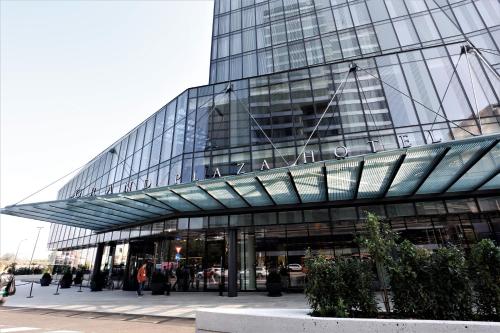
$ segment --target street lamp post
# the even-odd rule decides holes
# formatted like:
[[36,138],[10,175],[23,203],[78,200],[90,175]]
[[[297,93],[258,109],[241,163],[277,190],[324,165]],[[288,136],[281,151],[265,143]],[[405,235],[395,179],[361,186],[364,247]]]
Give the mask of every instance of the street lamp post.
[[40,232],[43,227],[36,227],[38,228],[38,232],[37,236],[33,250],[29,265],[29,268],[28,266],[30,273],[31,271],[31,267],[33,258],[36,248],[36,247],[39,237]]
[[14,265],[16,262],[17,258],[20,247],[20,244],[21,246],[22,242],[28,240],[26,239],[22,239],[19,243],[17,248],[14,260]]

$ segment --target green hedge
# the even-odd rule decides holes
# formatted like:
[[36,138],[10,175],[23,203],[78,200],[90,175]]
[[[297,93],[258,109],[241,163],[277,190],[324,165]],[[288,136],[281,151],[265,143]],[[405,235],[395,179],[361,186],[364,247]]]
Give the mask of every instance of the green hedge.
[[329,260],[323,256],[311,256],[310,251],[306,260],[307,274],[305,294],[313,310],[313,315],[319,316],[352,317],[357,316],[374,317],[377,312],[375,296],[371,286],[373,279],[373,275],[370,262],[364,262],[356,258]]
[[400,241],[396,235],[383,231],[389,228],[372,215],[367,220],[368,237],[360,239],[361,244],[367,248],[373,259],[344,258],[328,259],[322,256],[312,256],[309,250],[306,259],[307,274],[305,294],[315,316],[353,317],[373,317],[379,315],[371,282],[375,280],[375,271],[380,276],[387,273],[392,304],[391,314],[384,313],[383,316],[406,318],[455,320],[491,320],[500,321],[500,248],[490,240],[483,240],[472,246],[469,256],[453,245],[448,245],[434,251],[418,248],[407,240]]

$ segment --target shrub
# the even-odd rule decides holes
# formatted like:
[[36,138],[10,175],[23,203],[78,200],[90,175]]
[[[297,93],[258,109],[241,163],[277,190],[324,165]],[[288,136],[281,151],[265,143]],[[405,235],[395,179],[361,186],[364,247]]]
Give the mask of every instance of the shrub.
[[307,273],[307,279],[305,291],[306,297],[313,310],[313,315],[322,316],[347,317],[348,316],[376,316],[377,310],[374,293],[371,289],[372,277],[371,263],[367,262],[363,262],[356,258],[340,259],[335,261],[329,260],[322,256],[311,257],[310,251],[306,261]]
[[381,222],[378,216],[370,212],[366,212],[367,216],[366,221],[366,234],[359,238],[358,241],[360,245],[366,247],[371,257],[375,264],[377,275],[383,294],[386,312],[390,312],[389,298],[388,293],[388,286],[387,265],[390,261],[390,254],[394,249],[398,236],[387,223]]
[[431,276],[431,284],[427,287],[431,297],[430,301],[432,314],[430,319],[463,320],[469,319],[472,313],[471,298],[471,288],[468,276],[468,269],[466,260],[463,252],[454,246],[437,249],[431,256],[429,271]]
[[334,265],[323,256],[312,257],[309,251],[305,262],[307,270],[305,291],[306,297],[313,311],[312,315],[327,317],[348,317],[347,308],[343,297],[345,294],[346,287],[343,282],[342,275],[339,270],[339,266]]
[[49,272],[45,272],[42,276],[40,280],[40,285],[43,286],[49,286],[52,281],[52,277]]
[[485,239],[472,246],[470,260],[470,275],[474,292],[474,303],[478,316],[487,319],[500,319],[500,248],[495,246],[491,240]]
[[281,296],[282,285],[281,284],[281,278],[280,274],[275,270],[277,269],[272,269],[268,275],[266,281],[266,287],[268,291],[268,296]]
[[431,280],[429,264],[430,260],[430,252],[423,249],[419,249],[406,239],[396,249],[392,260],[388,267],[388,271],[391,283],[392,297],[394,312],[403,317],[424,318],[430,316]]
[[75,275],[74,280],[73,278],[73,282],[75,285],[79,285],[82,284],[83,280],[83,272],[80,270],[78,270]]
[[351,315],[352,316],[356,316],[355,310],[361,315],[367,317],[374,317],[377,313],[377,307],[375,299],[375,295],[372,289],[373,275],[372,269],[373,263],[370,261],[364,261],[354,258],[348,259],[340,259],[333,264],[338,266],[341,273],[343,282],[346,288],[344,297],[347,308]]
[[61,288],[70,288],[72,283],[73,279],[72,273],[70,271],[66,271],[63,275],[59,282]]
[[266,283],[281,283],[281,277],[277,271],[275,270],[271,270],[267,276],[266,281]]

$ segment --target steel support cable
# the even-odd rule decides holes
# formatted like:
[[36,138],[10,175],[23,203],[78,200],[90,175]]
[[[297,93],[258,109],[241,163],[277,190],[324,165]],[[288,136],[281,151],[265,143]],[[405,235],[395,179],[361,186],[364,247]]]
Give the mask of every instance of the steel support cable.
[[[368,108],[369,113],[372,119],[373,125],[375,126],[375,130],[379,133],[378,134],[380,140],[381,138],[380,130],[377,125],[374,117],[370,107],[365,93],[361,84],[361,80],[359,80],[359,78],[356,72],[356,70],[354,73],[355,79],[357,82],[360,88],[360,90],[362,94],[366,104]],[[385,150],[384,143],[383,145],[382,139],[380,143],[383,149],[384,150]]]
[[478,51],[474,48],[471,48],[476,51],[474,53],[478,59],[480,59],[491,72],[495,75],[496,79],[500,81],[500,76],[496,70],[490,65],[480,52],[476,52]]
[[[246,106],[241,101],[235,93],[234,94],[234,95],[237,101],[245,110],[251,118],[255,123],[261,132],[262,132],[273,148],[278,153],[288,167],[290,165],[289,163],[272,141],[265,132],[252,114]],[[231,89],[229,92],[233,92]]]
[[[454,66],[452,74],[449,80],[443,95],[441,99],[440,100],[439,109],[438,107],[437,113],[439,113],[440,112],[443,105],[444,100],[450,87],[454,77],[457,73],[457,69],[461,59],[463,53],[460,53],[459,57],[455,65]],[[430,130],[431,131],[432,131],[437,119],[438,115],[439,114],[436,114],[431,125]]]
[[[457,29],[464,37],[470,45],[475,46],[464,32],[460,26],[460,25],[455,22],[448,14],[444,9],[444,7],[439,6],[436,1],[437,0],[432,0],[436,7],[443,12],[443,13],[449,20]],[[452,11],[451,5],[447,5],[449,6],[449,10]]]
[[500,53],[496,52],[495,52],[491,50],[479,48],[477,50],[481,52],[483,52],[494,55],[499,56],[500,56]]
[[[477,56],[481,58],[482,60],[486,65],[494,74],[497,78],[498,79],[500,80],[500,76],[484,58],[481,54],[481,53],[476,51],[478,50],[474,44],[463,31],[460,26],[459,24],[455,23],[455,22],[442,7],[437,4],[436,0],[433,0],[433,2],[437,8],[439,8],[443,13],[450,21],[462,34],[469,44],[476,52]],[[447,5],[451,8],[449,9],[452,10],[451,5]]]
[[335,98],[342,87],[346,83],[349,76],[351,72],[352,71],[356,69],[356,67],[351,67],[348,71],[344,79],[339,86],[333,95],[326,107],[317,123],[306,142],[303,147],[301,151],[292,165],[296,165],[301,156],[304,152],[308,144],[319,126],[319,125],[330,107],[335,99]]
[[[133,153],[130,155],[125,157],[122,162],[116,163],[118,164],[122,163],[129,168],[131,172],[134,171],[134,175],[136,173],[132,166],[126,162],[127,158],[132,157]],[[152,142],[156,139],[162,136],[170,127],[165,130],[155,137],[152,138],[151,142]],[[205,101],[202,105],[197,107],[197,109],[201,108],[207,105],[212,100]],[[202,116],[203,117],[208,114],[214,111],[216,102],[214,99],[214,105],[208,113]],[[215,99],[221,96],[220,94],[225,92],[225,90],[215,94],[214,96],[216,96]],[[82,188],[77,190],[83,191],[91,186],[90,185],[90,184]],[[97,181],[103,178],[105,176],[103,175],[96,179],[96,181]],[[143,177],[139,176],[138,177],[140,180],[144,181]],[[106,174],[109,173],[108,171]],[[105,185],[108,186],[110,185]]]
[[[329,132],[328,131],[334,119],[335,114],[337,108],[339,111],[339,116],[341,116],[340,111],[340,107],[339,103],[338,103],[333,106],[332,118],[331,116],[329,123],[328,121],[328,126],[326,127],[325,132]],[[344,91],[345,85],[344,85],[340,91],[339,96],[342,95],[343,91]],[[340,119],[339,121],[341,121]]]
[[374,75],[369,72],[361,67],[357,67],[359,68],[378,80],[384,84],[390,87],[401,94],[402,95],[408,98],[414,102],[420,105],[426,109],[430,111],[447,121],[451,123],[473,136],[477,136],[477,135],[464,128],[458,124],[454,121],[449,119],[446,117],[441,115],[427,106],[420,102],[414,99],[410,96],[397,88]]
[[492,53],[500,54],[500,51],[498,50],[486,48],[478,47],[476,49],[481,51],[485,51],[494,52]]
[[473,94],[475,105],[476,110],[479,124],[479,130],[481,136],[482,134],[482,128],[480,114],[478,106],[477,98],[475,88],[474,82],[472,74],[471,67],[468,56],[468,52],[466,51],[465,50],[465,55],[468,67],[468,71],[471,83]]
[[85,164],[77,168],[54,181],[40,189],[26,197],[12,205],[13,206],[17,205],[22,202],[35,195],[46,189],[56,183],[75,172],[76,172],[86,166],[89,163],[85,163]]
[[[486,89],[484,88],[482,83],[481,82],[480,78],[478,74],[474,68],[475,67],[471,66],[472,71],[487,101],[488,105],[489,103],[490,108],[493,104],[490,100],[487,93],[486,94]],[[478,63],[480,65],[478,60],[476,58],[476,60]]]

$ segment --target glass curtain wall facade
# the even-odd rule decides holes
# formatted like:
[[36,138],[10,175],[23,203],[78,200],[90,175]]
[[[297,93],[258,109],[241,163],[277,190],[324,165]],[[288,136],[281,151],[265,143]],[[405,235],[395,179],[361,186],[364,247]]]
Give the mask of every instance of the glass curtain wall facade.
[[[217,0],[215,4],[211,58],[210,83],[214,83],[231,80],[366,56],[384,54],[464,40],[465,35],[477,46],[486,49],[498,50],[498,5],[497,1],[447,0],[270,0]],[[499,58],[489,54],[490,61],[498,66]]]
[[[336,159],[339,147],[347,147],[350,156],[466,138],[474,135],[500,133],[500,84],[494,73],[476,57],[469,55],[470,70],[461,52],[466,38],[478,48],[493,70],[500,70],[500,32],[499,3],[495,1],[391,0],[272,0],[215,0],[210,77],[211,84],[186,90],[92,160],[58,192],[58,200],[137,190],[283,166],[294,161],[309,138],[307,158],[318,161]],[[122,259],[113,261],[122,263],[123,274],[131,274],[131,267],[146,258],[163,267],[168,267],[180,258],[193,269],[189,290],[211,290],[225,280],[222,268],[227,266],[227,231],[237,227],[239,284],[241,290],[263,289],[268,268],[294,264],[302,265],[306,247],[331,256],[364,254],[354,241],[356,234],[363,231],[363,212],[369,210],[387,218],[395,230],[419,245],[432,249],[450,240],[465,247],[482,238],[500,239],[500,197],[482,198],[471,196],[460,200],[417,201],[391,205],[377,204],[326,209],[267,212],[164,220],[146,225],[101,233],[64,225],[52,224],[48,248],[57,251],[57,263],[73,266],[92,264],[97,244],[112,244],[114,251],[121,246]],[[303,273],[290,270],[289,287],[303,286]],[[341,90],[315,130],[317,124],[336,90]],[[359,69],[354,73],[348,70],[354,61]],[[229,82],[233,92],[226,92]],[[279,150],[273,149],[268,137]],[[492,182],[500,183],[498,175]]]

